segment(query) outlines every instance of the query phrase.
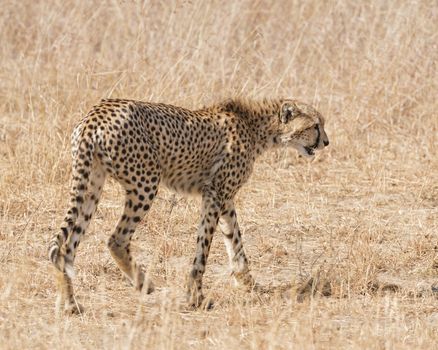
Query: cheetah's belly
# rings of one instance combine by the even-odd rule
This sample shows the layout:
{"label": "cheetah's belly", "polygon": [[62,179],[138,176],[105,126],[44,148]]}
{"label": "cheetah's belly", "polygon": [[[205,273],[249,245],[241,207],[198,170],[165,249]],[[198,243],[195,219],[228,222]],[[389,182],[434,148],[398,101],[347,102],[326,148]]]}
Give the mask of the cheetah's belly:
{"label": "cheetah's belly", "polygon": [[162,168],[162,182],[168,188],[177,192],[191,194],[201,193],[203,188],[209,185],[213,182],[216,173],[223,163],[223,157],[217,155],[200,162],[196,161],[189,161],[184,164],[166,164]]}
{"label": "cheetah's belly", "polygon": [[186,194],[195,193],[201,193],[203,187],[208,184],[211,180],[210,171],[209,169],[180,169],[175,171],[167,172],[162,173],[162,181],[165,186],[174,191],[181,193],[188,193]]}

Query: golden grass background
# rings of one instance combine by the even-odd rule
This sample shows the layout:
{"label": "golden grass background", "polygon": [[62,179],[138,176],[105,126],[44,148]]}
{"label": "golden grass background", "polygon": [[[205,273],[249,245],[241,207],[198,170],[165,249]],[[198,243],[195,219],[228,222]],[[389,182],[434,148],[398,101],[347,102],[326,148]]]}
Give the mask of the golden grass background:
{"label": "golden grass background", "polygon": [[[312,349],[316,348],[431,349],[438,344],[438,299],[432,288],[438,284],[438,66],[438,4],[434,1],[252,1],[3,1],[0,7],[0,348],[71,348],[176,349],[193,348]],[[87,312],[77,318],[54,315],[55,287],[46,253],[48,239],[58,228],[66,210],[70,168],[70,133],[75,123],[98,99],[109,96],[165,102],[193,108],[237,95],[256,97],[292,96],[314,104],[326,117],[330,146],[311,163],[299,158],[293,150],[277,150],[259,159],[252,178],[237,196],[237,210],[254,276],[265,288],[264,293],[249,295],[231,288],[226,254],[220,235],[216,235],[205,278],[206,292],[216,301],[213,311],[186,312],[181,305],[185,277],[194,253],[199,202],[162,190],[151,211],[136,233],[135,253],[153,277],[158,290],[150,296],[136,294],[114,266],[105,244],[122,210],[122,194],[117,184],[108,180],[103,200],[76,258],[76,291]]]}

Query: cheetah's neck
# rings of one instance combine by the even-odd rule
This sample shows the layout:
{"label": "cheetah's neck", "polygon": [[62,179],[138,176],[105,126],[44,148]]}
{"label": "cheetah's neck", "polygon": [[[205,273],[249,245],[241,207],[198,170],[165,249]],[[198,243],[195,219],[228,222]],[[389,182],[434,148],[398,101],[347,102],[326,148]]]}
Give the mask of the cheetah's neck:
{"label": "cheetah's neck", "polygon": [[254,144],[258,155],[269,149],[280,145],[279,138],[281,134],[281,127],[279,117],[279,113],[283,99],[266,99],[258,101],[247,99],[229,99],[220,104],[220,109],[234,114],[245,120],[254,139]]}

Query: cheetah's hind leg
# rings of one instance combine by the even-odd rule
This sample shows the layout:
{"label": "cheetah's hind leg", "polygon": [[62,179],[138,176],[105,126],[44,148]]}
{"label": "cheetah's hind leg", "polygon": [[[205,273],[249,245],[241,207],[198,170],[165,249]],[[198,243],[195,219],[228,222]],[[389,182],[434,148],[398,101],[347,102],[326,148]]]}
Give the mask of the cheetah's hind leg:
{"label": "cheetah's hind leg", "polygon": [[[125,205],[123,214],[119,220],[115,230],[108,241],[108,247],[112,256],[119,268],[127,277],[138,291],[145,289],[148,294],[154,290],[153,284],[149,279],[145,281],[145,275],[142,266],[136,263],[132,256],[130,244],[133,235],[137,226],[149,210],[156,195],[160,178],[160,170],[159,166],[153,162],[153,157],[149,155],[150,159],[146,164],[147,154],[142,156],[145,162],[144,166],[137,167],[141,172],[139,176],[144,178],[144,181],[133,184],[125,179],[118,177],[119,181],[126,191]],[[155,166],[150,165],[155,164]]]}

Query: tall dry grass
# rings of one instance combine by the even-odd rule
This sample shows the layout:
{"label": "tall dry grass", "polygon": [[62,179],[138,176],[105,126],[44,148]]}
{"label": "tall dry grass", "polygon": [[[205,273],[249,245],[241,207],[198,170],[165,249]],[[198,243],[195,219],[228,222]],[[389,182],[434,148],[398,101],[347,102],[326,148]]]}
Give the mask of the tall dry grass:
{"label": "tall dry grass", "polygon": [[[0,197],[0,348],[255,348],[339,348],[432,349],[438,342],[438,298],[432,288],[438,281],[438,105],[438,7],[435,1],[246,1],[17,1],[3,0],[0,9]],[[254,97],[291,96],[315,104],[326,117],[331,146],[310,163],[298,158],[293,150],[279,150],[261,157],[250,182],[241,191],[236,201],[246,248],[255,277],[264,287],[264,293],[248,295],[230,288],[227,263],[220,236],[214,242],[205,280],[206,290],[216,303],[212,311],[185,312],[181,305],[184,280],[193,253],[199,202],[162,191],[146,221],[138,228],[135,242],[138,259],[147,265],[158,288],[152,296],[137,295],[117,271],[104,245],[121,211],[121,190],[109,180],[101,205],[77,257],[75,287],[87,311],[79,317],[56,317],[54,311],[55,288],[46,257],[47,242],[64,215],[70,170],[69,139],[73,125],[98,99],[109,96],[166,102],[192,108],[238,94]]]}

